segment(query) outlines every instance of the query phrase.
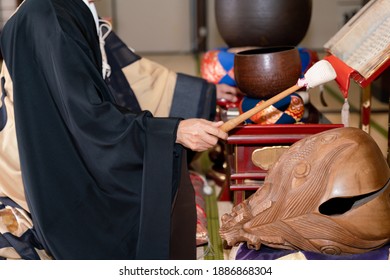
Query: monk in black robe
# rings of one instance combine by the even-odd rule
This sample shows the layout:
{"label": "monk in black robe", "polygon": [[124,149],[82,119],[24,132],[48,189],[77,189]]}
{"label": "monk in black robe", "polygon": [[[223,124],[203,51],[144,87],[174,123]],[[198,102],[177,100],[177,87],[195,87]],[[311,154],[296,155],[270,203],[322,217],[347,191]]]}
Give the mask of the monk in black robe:
{"label": "monk in black robe", "polygon": [[[185,77],[181,83],[176,76],[168,111],[158,117],[140,105],[131,82],[124,81],[126,65],[137,65],[142,59],[129,52],[119,55],[125,48],[113,32],[105,49],[111,48],[107,55],[99,42],[99,27],[87,3],[82,0],[25,0],[4,27],[1,36],[1,48],[3,59],[1,81],[0,119],[0,248],[4,258],[47,259],[191,259],[195,257],[195,204],[185,162],[186,148],[202,152],[228,136],[218,128],[222,123],[184,116],[174,110],[176,97],[184,84],[200,84]],[[187,110],[197,112],[197,117],[204,117],[212,112],[212,106],[201,105],[205,96]],[[105,63],[111,64],[112,75],[105,74]],[[202,81],[202,90],[208,88]],[[120,86],[115,80],[123,81]]]}

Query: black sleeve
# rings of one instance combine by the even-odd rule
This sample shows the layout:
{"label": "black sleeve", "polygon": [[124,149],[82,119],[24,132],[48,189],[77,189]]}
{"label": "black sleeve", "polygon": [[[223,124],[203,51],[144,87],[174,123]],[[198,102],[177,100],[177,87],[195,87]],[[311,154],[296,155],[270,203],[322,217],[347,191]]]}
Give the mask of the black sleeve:
{"label": "black sleeve", "polygon": [[179,118],[153,118],[150,113],[125,114],[115,106],[110,92],[101,75],[100,52],[92,17],[82,1],[43,0],[39,1],[26,1],[8,23],[2,34],[1,43],[4,58],[14,85],[14,102],[17,138],[24,186],[37,237],[49,252],[57,259],[128,259],[141,258],[163,259],[169,256],[170,220],[175,177],[179,173],[174,167],[181,149],[175,142]]}
{"label": "black sleeve", "polygon": [[170,115],[173,117],[180,116],[184,118],[204,118],[210,120],[214,120],[216,111],[216,89],[215,85],[201,78],[179,73],[177,79]]}

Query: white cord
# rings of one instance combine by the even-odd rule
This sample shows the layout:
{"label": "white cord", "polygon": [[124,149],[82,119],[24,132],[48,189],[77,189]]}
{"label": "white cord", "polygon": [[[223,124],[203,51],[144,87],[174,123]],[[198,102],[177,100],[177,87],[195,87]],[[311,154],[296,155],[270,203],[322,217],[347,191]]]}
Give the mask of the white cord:
{"label": "white cord", "polygon": [[345,127],[349,127],[349,123],[350,111],[349,112],[350,106],[347,98],[345,98],[344,103],[342,107],[341,115],[342,123],[344,126]]}
{"label": "white cord", "polygon": [[[110,22],[107,21],[102,19],[99,19],[98,16],[97,10],[93,2],[94,1],[87,0],[83,0],[83,2],[87,5],[91,12],[93,16],[95,22],[98,35],[99,39],[99,43],[102,57],[102,73],[103,79],[105,79],[111,75],[111,68],[108,62],[105,50],[105,40],[109,34],[112,30],[112,26],[111,26]],[[106,29],[105,33],[104,29]]]}
{"label": "white cord", "polygon": [[111,68],[108,62],[105,50],[105,40],[108,36],[111,31],[112,31],[112,27],[109,21],[101,19],[99,19],[99,40],[100,48],[102,56],[102,73],[103,79],[105,79],[111,75]]}

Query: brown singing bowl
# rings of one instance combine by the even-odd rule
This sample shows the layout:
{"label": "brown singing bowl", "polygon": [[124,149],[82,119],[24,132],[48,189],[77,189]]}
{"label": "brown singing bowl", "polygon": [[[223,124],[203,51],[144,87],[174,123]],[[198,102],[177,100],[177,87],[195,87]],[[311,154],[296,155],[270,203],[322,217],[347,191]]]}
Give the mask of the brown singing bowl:
{"label": "brown singing bowl", "polygon": [[260,47],[278,46],[285,45],[297,46],[303,39],[307,32],[311,20],[312,10],[312,0],[215,0],[215,14],[217,27],[220,34],[229,47],[255,46]]}
{"label": "brown singing bowl", "polygon": [[279,46],[277,47],[257,48],[236,53],[234,57],[234,73],[237,86],[246,96],[254,98],[267,99],[287,89],[296,84],[301,75],[301,61],[298,49],[292,46]]}

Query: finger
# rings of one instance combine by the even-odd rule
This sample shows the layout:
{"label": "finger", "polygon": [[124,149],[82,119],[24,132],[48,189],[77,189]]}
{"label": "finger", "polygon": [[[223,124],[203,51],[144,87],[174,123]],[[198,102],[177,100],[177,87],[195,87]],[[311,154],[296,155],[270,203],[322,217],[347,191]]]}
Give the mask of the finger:
{"label": "finger", "polygon": [[208,149],[216,145],[218,141],[219,138],[216,136],[209,134],[205,133],[201,138],[199,144],[199,146],[204,147],[204,148]]}
{"label": "finger", "polygon": [[195,151],[204,151],[209,149],[216,145],[218,138],[205,133],[202,136],[198,135],[198,137],[189,139],[189,148]]}
{"label": "finger", "polygon": [[216,121],[218,122],[213,122],[212,125],[216,127],[219,127],[223,125],[225,123],[222,121]]}
{"label": "finger", "polygon": [[212,123],[210,128],[206,128],[206,132],[218,138],[223,139],[227,139],[228,135],[228,134],[220,129],[218,128],[222,126],[224,122],[222,121],[217,121],[219,122],[214,122]]}

